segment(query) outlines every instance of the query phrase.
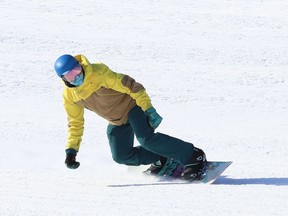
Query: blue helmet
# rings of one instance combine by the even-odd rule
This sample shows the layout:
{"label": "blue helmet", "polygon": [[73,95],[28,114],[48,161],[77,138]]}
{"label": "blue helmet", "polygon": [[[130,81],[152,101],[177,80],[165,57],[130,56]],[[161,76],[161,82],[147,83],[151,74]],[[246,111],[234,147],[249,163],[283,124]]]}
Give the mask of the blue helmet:
{"label": "blue helmet", "polygon": [[63,73],[64,73],[71,70],[78,64],[79,64],[77,60],[72,56],[67,54],[61,56],[55,61],[54,68],[56,72],[59,77],[62,77]]}

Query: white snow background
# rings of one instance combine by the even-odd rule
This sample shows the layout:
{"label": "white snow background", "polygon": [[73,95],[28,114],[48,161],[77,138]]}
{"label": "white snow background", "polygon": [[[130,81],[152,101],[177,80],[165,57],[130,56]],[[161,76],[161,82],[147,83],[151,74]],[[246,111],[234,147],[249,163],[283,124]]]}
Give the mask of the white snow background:
{"label": "white snow background", "polygon": [[[98,1],[14,0],[8,1],[0,0],[0,44],[1,50],[0,63],[0,146],[0,216],[12,215],[31,216],[54,215],[58,216],[115,215],[202,215],[209,216],[222,215],[237,216],[241,215],[276,216],[287,216],[288,184],[287,148],[288,129],[288,0],[140,0]],[[53,70],[54,61],[64,53],[85,54],[91,62],[104,62],[114,71],[128,74],[144,85],[155,107],[164,119],[158,131],[189,141],[205,150],[209,160],[230,160],[235,161],[213,185],[153,185],[157,180],[144,177],[139,169],[132,173],[126,166],[117,164],[112,160],[106,136],[107,122],[89,111],[85,112],[85,131],[82,145],[77,158],[82,165],[76,170],[69,170],[64,165],[67,130],[66,114],[62,106],[62,83]]]}

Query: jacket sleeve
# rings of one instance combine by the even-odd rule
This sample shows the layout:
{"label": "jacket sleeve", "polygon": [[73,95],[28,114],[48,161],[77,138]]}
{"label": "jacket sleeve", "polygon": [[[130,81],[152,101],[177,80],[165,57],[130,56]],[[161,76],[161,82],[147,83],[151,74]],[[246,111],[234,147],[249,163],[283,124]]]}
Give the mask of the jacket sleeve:
{"label": "jacket sleeve", "polygon": [[137,82],[132,78],[127,75],[119,73],[116,73],[109,69],[106,65],[102,64],[102,86],[108,88],[112,89],[116,91],[130,95],[136,102],[137,105],[142,108],[143,111],[145,111],[151,107],[152,107],[151,100],[142,84],[141,84]]}
{"label": "jacket sleeve", "polygon": [[78,153],[82,139],[84,128],[84,108],[79,106],[70,99],[67,92],[64,91],[63,95],[64,103],[64,107],[66,111],[68,119],[68,140],[66,146],[66,150],[69,149],[73,149],[77,151]]}

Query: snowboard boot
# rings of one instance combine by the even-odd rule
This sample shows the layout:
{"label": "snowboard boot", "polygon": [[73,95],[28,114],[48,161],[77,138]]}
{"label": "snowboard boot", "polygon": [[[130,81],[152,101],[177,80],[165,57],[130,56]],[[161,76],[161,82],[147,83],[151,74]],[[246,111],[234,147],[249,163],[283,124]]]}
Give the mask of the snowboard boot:
{"label": "snowboard boot", "polygon": [[203,176],[205,166],[207,163],[206,157],[205,153],[201,149],[194,147],[192,158],[185,167],[185,168],[181,175],[181,178],[185,180],[191,181],[196,180],[200,180],[204,178],[204,174]]}
{"label": "snowboard boot", "polygon": [[160,171],[164,166],[166,164],[167,158],[161,156],[159,161],[157,161],[151,164],[149,168],[145,171],[143,172],[150,175],[158,175],[158,174]]}
{"label": "snowboard boot", "polygon": [[169,176],[177,178],[181,176],[181,175],[184,170],[184,165],[181,164],[180,161],[172,159],[173,158],[167,158],[161,157],[160,161],[158,161],[155,163],[151,164],[151,166],[145,171],[143,171],[147,174],[155,175],[159,176],[163,176],[167,177]]}

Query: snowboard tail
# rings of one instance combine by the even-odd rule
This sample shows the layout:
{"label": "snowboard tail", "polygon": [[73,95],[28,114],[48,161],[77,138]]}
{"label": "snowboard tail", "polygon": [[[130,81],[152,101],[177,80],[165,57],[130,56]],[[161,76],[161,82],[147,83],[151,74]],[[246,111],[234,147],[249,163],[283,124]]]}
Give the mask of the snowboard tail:
{"label": "snowboard tail", "polygon": [[[221,161],[223,162],[217,161],[208,161],[204,169],[203,176],[203,177],[200,181],[200,182],[205,183],[212,184],[232,163],[232,161]],[[194,182],[193,180],[192,182]],[[197,183],[197,180],[196,181]]]}

